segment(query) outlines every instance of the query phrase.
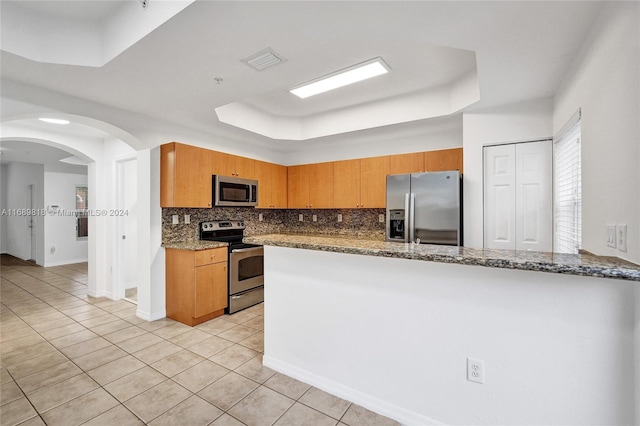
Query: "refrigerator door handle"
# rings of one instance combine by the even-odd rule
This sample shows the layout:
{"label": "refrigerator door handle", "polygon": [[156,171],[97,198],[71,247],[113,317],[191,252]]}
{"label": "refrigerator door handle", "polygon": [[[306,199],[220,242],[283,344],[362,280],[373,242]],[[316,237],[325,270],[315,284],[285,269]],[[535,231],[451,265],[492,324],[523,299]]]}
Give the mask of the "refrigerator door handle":
{"label": "refrigerator door handle", "polygon": [[410,196],[408,213],[409,211],[409,242],[414,242],[415,238],[415,193],[411,193]]}
{"label": "refrigerator door handle", "polygon": [[405,219],[404,238],[404,242],[407,243],[409,242],[409,232],[410,226],[411,226],[409,221],[411,220],[410,207],[410,195],[409,193],[405,193]]}

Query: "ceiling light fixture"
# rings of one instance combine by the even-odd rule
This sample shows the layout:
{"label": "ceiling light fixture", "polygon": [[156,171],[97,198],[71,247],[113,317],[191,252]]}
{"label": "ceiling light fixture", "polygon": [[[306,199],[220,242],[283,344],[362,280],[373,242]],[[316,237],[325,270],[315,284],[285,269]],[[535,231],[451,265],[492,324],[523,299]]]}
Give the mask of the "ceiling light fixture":
{"label": "ceiling light fixture", "polygon": [[69,124],[70,122],[69,120],[50,118],[39,118],[39,120],[45,122],[53,124]]}
{"label": "ceiling light fixture", "polygon": [[303,99],[318,94],[384,74],[390,71],[389,66],[379,57],[350,67],[311,81],[302,85],[289,90],[289,92]]}

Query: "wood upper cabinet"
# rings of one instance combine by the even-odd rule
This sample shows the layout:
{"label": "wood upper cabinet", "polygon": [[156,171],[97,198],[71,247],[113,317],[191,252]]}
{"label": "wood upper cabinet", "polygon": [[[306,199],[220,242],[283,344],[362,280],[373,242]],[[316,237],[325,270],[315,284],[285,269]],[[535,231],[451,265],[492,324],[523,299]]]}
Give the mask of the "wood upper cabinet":
{"label": "wood upper cabinet", "polygon": [[463,174],[463,148],[455,148],[453,149],[449,149],[425,152],[425,171],[441,171],[458,170]]}
{"label": "wood upper cabinet", "polygon": [[161,165],[160,203],[161,207],[186,207],[201,208],[212,207],[212,192],[211,165],[213,160],[212,151],[197,147],[171,142],[160,147]]}
{"label": "wood upper cabinet", "polygon": [[334,163],[317,163],[312,164],[293,166],[288,167],[288,174],[287,179],[288,185],[288,208],[333,208],[333,195]]}
{"label": "wood upper cabinet", "polygon": [[386,205],[386,177],[389,173],[389,157],[379,157],[365,158],[360,160],[360,208],[384,208]]}
{"label": "wood upper cabinet", "polygon": [[166,257],[166,311],[168,317],[188,325],[192,326],[222,315],[227,305],[228,296],[227,291],[227,247],[197,251],[172,249],[165,249]]}
{"label": "wood upper cabinet", "polygon": [[394,155],[388,156],[389,162],[389,174],[395,174],[416,173],[425,171],[424,160],[425,153],[421,152],[414,153]]}
{"label": "wood upper cabinet", "polygon": [[287,167],[271,163],[255,160],[255,179],[259,181],[258,190],[258,208],[287,208]]}
{"label": "wood upper cabinet", "polygon": [[389,158],[385,156],[383,157],[375,157],[352,160],[338,161],[334,163],[334,208],[384,208],[386,203],[386,177],[389,172]]}
{"label": "wood upper cabinet", "polygon": [[334,208],[359,208],[361,203],[360,199],[361,177],[361,159],[347,160],[334,162]]}
{"label": "wood upper cabinet", "polygon": [[211,174],[215,174],[225,176],[236,176],[251,179],[255,179],[255,160],[248,158],[211,150],[213,159],[212,163]]}

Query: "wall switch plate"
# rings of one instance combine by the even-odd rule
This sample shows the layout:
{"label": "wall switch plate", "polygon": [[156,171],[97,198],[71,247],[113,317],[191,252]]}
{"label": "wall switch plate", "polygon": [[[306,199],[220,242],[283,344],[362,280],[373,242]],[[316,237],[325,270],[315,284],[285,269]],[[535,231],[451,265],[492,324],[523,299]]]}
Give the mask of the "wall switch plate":
{"label": "wall switch plate", "polygon": [[299,214],[299,221],[302,222],[303,222],[303,214]]}
{"label": "wall switch plate", "polygon": [[378,219],[379,223],[383,223],[385,222],[385,218],[384,214],[379,214],[379,218]]}
{"label": "wall switch plate", "polygon": [[172,224],[179,224],[179,216],[177,215],[172,215]]}
{"label": "wall switch plate", "polygon": [[483,384],[484,382],[484,361],[470,358],[467,358],[467,380],[478,383]]}
{"label": "wall switch plate", "polygon": [[186,224],[190,224],[190,215],[186,214],[184,216],[184,223]]}
{"label": "wall switch plate", "polygon": [[264,220],[263,217],[263,213],[259,213],[258,219],[260,222]]}
{"label": "wall switch plate", "polygon": [[342,214],[338,214],[337,216],[337,220],[338,222],[342,222]]}
{"label": "wall switch plate", "polygon": [[614,225],[607,225],[607,246],[609,247],[616,248],[617,246],[617,237],[616,226]]}
{"label": "wall switch plate", "polygon": [[317,215],[314,214],[312,217],[312,221],[315,222],[317,222]]}
{"label": "wall switch plate", "polygon": [[619,251],[626,252],[627,250],[627,225],[625,224],[620,224],[616,226],[617,230],[617,248]]}

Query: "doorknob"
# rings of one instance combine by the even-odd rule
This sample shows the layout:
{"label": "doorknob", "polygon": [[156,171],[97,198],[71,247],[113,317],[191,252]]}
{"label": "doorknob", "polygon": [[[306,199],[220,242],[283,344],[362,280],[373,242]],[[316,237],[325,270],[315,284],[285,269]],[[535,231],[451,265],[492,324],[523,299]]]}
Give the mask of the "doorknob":
{"label": "doorknob", "polygon": [[122,235],[122,240],[125,240],[126,239],[126,235]]}

